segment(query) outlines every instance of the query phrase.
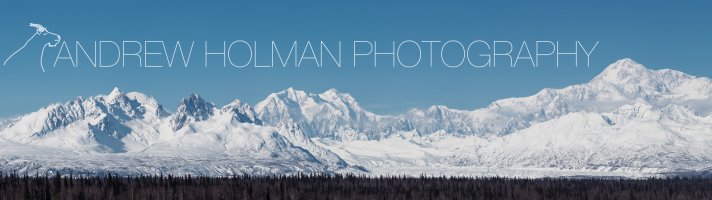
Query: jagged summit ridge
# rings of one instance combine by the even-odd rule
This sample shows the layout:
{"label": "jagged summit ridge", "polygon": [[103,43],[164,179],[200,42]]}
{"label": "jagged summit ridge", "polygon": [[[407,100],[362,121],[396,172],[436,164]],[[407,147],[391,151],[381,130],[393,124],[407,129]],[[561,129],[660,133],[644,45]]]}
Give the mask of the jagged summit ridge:
{"label": "jagged summit ridge", "polygon": [[222,107],[221,111],[226,113],[231,116],[231,119],[237,122],[250,123],[259,124],[257,125],[262,125],[262,121],[258,117],[256,113],[252,107],[248,103],[244,103],[237,99],[235,99],[230,103]]}
{"label": "jagged summit ridge", "polygon": [[207,119],[214,114],[215,110],[215,104],[206,101],[197,94],[192,94],[187,97],[183,98],[180,102],[176,111],[171,118],[169,126],[174,130],[182,129],[187,123],[198,121],[202,121]]}
{"label": "jagged summit ridge", "polygon": [[[379,115],[363,109],[351,94],[329,89],[321,93],[311,93],[290,88],[269,95],[253,107],[237,99],[220,107],[196,94],[182,98],[175,113],[168,113],[154,98],[138,92],[125,93],[116,87],[107,94],[84,98],[80,97],[65,103],[52,104],[21,117],[0,124],[0,145],[11,146],[0,150],[0,158],[19,163],[13,149],[49,148],[81,155],[85,153],[104,155],[103,159],[113,156],[144,156],[149,159],[140,161],[145,168],[136,168],[154,172],[167,167],[158,165],[143,165],[162,156],[177,160],[172,170],[185,168],[189,174],[219,174],[244,173],[331,172],[353,169],[364,171],[392,170],[422,168],[427,172],[447,167],[550,168],[563,168],[571,170],[606,169],[643,169],[652,172],[679,170],[697,171],[712,168],[712,147],[712,81],[704,77],[696,77],[672,70],[651,70],[630,59],[622,59],[610,65],[590,81],[558,89],[546,88],[531,96],[497,100],[486,107],[472,110],[460,110],[438,105],[423,109],[411,109],[400,115]],[[178,161],[188,157],[201,158],[191,166]],[[33,169],[23,164],[3,169]],[[129,169],[120,166],[111,169]]]}
{"label": "jagged summit ridge", "polygon": [[[650,70],[631,59],[626,58],[615,62],[607,67],[589,83],[574,85],[560,89],[544,89],[534,96],[506,99],[495,101],[488,107],[469,111],[450,109],[445,106],[434,106],[424,110],[413,109],[404,114],[392,116],[375,114],[362,108],[350,94],[342,93],[335,89],[330,89],[318,94],[304,92],[290,87],[282,91],[271,94],[253,108],[246,104],[237,100],[219,109],[212,103],[205,100],[197,94],[190,95],[181,101],[175,113],[171,114],[170,126],[174,131],[182,128],[188,123],[206,120],[218,112],[231,112],[234,120],[241,122],[272,125],[283,123],[296,123],[311,137],[330,137],[344,139],[376,139],[385,137],[396,132],[417,130],[422,136],[443,130],[460,135],[505,135],[527,127],[534,123],[549,120],[575,111],[609,111],[633,100],[642,99],[657,107],[662,107],[673,102],[690,108],[702,114],[707,114],[711,111],[702,104],[712,96],[710,80],[706,78],[698,78],[673,70]],[[120,121],[128,121],[149,116],[159,119],[169,114],[152,98],[140,93],[123,93],[119,88],[114,88],[109,94],[85,99],[79,98],[64,105],[59,104],[49,109],[58,116],[50,117],[37,133],[50,131],[83,117],[88,110],[92,116],[98,113],[108,113]],[[73,105],[83,105],[73,109],[66,109]]]}

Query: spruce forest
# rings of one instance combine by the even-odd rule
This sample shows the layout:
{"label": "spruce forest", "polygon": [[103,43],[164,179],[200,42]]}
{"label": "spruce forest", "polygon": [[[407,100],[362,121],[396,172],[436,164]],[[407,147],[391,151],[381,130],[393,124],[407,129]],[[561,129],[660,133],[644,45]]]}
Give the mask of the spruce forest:
{"label": "spruce forest", "polygon": [[0,199],[194,199],[650,199],[712,199],[712,178],[664,178],[634,179],[558,178],[522,179],[491,177],[487,178],[425,177],[370,177],[351,175],[306,175],[259,177],[245,176],[223,177],[157,176],[124,177],[112,175],[85,177],[77,177],[69,175],[59,176],[32,176],[12,174],[0,175]]}

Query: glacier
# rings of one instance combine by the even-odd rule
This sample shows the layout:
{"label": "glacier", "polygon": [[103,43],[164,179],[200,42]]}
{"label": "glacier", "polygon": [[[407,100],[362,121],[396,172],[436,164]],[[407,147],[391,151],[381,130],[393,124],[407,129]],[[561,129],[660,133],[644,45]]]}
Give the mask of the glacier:
{"label": "glacier", "polygon": [[180,101],[175,112],[169,112],[154,98],[138,92],[125,93],[116,87],[108,94],[76,99],[63,103],[54,103],[26,115],[0,122],[0,172],[34,175],[68,174],[85,175],[117,174],[128,175],[154,175],[163,174],[207,176],[264,175],[307,173],[354,173],[370,175],[414,175],[541,177],[593,176],[638,177],[687,175],[708,175],[712,170],[712,80],[669,69],[651,70],[631,59],[621,59],[611,64],[588,82],[557,89],[546,88],[531,96],[497,100],[486,107],[472,110],[460,110],[437,105],[424,109],[411,109],[399,115],[381,115],[366,110],[349,94],[330,89],[322,93],[310,93],[290,88],[269,95],[253,107],[237,99],[220,107],[196,94],[191,94]]}

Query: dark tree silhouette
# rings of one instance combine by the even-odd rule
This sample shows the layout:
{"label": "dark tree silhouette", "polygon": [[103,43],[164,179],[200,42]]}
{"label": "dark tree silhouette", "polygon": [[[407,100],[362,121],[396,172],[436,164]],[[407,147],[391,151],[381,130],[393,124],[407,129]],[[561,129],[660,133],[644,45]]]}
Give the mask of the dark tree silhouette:
{"label": "dark tree silhouette", "polygon": [[424,177],[386,176],[372,177],[349,175],[332,175],[300,174],[293,176],[254,177],[250,176],[216,177],[198,177],[169,175],[128,177],[113,175],[86,177],[78,177],[70,175],[48,177],[11,174],[6,175],[0,174],[0,199],[712,199],[712,179],[701,178],[599,179],[594,178],[572,179],[557,178],[525,179],[490,177],[467,178],[463,177]]}

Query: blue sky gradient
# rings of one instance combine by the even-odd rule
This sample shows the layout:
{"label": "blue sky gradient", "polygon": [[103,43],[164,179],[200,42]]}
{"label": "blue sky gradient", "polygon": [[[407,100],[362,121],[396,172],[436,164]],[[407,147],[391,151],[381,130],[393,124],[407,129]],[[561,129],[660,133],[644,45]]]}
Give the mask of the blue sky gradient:
{"label": "blue sky gradient", "polygon": [[[0,117],[9,117],[27,113],[54,102],[63,102],[77,97],[108,93],[116,85],[124,91],[138,91],[154,96],[169,110],[174,110],[179,99],[193,93],[197,93],[222,106],[236,97],[253,105],[271,93],[290,87],[316,93],[332,88],[351,93],[366,109],[383,114],[401,113],[409,108],[423,108],[436,104],[461,109],[482,108],[497,99],[531,95],[544,88],[555,88],[588,81],[609,64],[619,59],[629,57],[651,68],[671,68],[698,76],[712,76],[712,68],[709,59],[712,47],[711,4],[706,1],[592,1],[574,3],[570,1],[360,1],[356,2],[326,1],[270,1],[248,2],[176,1],[156,2],[152,1],[14,1],[0,5],[0,24],[3,28],[0,39],[0,59],[5,60],[34,30],[26,25],[31,22],[43,24],[67,42],[109,40],[162,40],[168,42],[195,40],[198,46],[204,40],[217,42],[239,40],[258,41],[267,47],[269,41],[343,41],[346,49],[352,40],[367,40],[387,43],[394,40],[461,40],[506,40],[514,42],[543,40],[560,41],[600,41],[589,67],[574,67],[572,61],[556,68],[553,62],[546,62],[537,68],[525,66],[476,69],[471,68],[419,67],[412,69],[381,67],[317,67],[257,69],[209,68],[194,67],[150,69],[135,67],[104,69],[58,67],[42,73],[38,65],[40,48],[28,49],[29,55],[19,56],[6,66],[0,66]],[[351,63],[350,56],[345,50],[343,63]],[[197,47],[197,56],[203,56]]]}

